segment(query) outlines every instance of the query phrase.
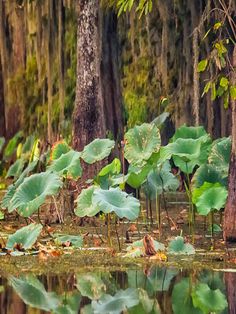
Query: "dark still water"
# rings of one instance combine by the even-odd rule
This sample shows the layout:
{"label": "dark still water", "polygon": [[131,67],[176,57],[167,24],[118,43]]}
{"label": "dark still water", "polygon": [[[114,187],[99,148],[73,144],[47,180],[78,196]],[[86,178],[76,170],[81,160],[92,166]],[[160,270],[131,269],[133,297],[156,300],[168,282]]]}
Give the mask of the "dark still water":
{"label": "dark still water", "polygon": [[0,314],[47,313],[65,314],[82,313],[110,313],[114,314],[123,313],[170,313],[187,314],[210,313],[236,313],[235,295],[236,283],[236,272],[217,272],[206,270],[193,270],[189,271],[172,268],[161,268],[157,266],[149,266],[143,269],[132,269],[125,271],[104,271],[82,272],[75,274],[35,276],[31,274],[17,277],[0,278]]}

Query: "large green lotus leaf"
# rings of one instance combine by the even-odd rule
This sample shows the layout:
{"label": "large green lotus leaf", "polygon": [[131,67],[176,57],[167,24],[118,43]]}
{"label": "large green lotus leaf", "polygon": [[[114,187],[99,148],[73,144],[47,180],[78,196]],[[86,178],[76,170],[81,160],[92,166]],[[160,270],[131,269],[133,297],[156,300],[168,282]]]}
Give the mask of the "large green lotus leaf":
{"label": "large green lotus leaf", "polygon": [[228,192],[225,187],[217,187],[213,186],[203,192],[201,196],[198,199],[196,203],[197,210],[199,214],[203,215],[207,215],[210,211],[215,210],[219,210],[222,208],[224,208],[228,194]]}
{"label": "large green lotus leaf", "polygon": [[179,186],[179,181],[170,171],[170,165],[168,161],[161,167],[159,167],[150,171],[147,178],[146,186],[150,192],[148,193],[152,200],[156,198],[156,196],[168,191],[176,191]]}
{"label": "large green lotus leaf", "polygon": [[114,160],[109,164],[102,168],[98,175],[99,176],[105,176],[109,174],[111,175],[115,174],[119,174],[121,169],[121,163],[119,159],[118,158],[114,158]]}
{"label": "large green lotus leaf", "polygon": [[58,159],[53,160],[52,164],[46,169],[57,173],[61,176],[68,177],[66,178],[71,177],[74,179],[78,179],[82,174],[82,168],[80,162],[81,153],[73,150],[70,150],[70,151],[66,153],[61,155]]}
{"label": "large green lotus leaf", "polygon": [[195,159],[187,162],[182,159],[178,156],[173,156],[173,160],[176,167],[177,167],[183,172],[187,174],[187,173],[189,174],[193,173],[194,168],[199,164],[199,160]]}
{"label": "large green lotus leaf", "polygon": [[202,311],[193,305],[193,301],[191,296],[191,292],[192,290],[190,286],[190,279],[188,278],[183,278],[179,283],[175,284],[173,289],[172,296],[172,307],[174,314],[202,314]]}
{"label": "large green lotus leaf", "polygon": [[148,314],[146,313],[155,314],[161,314],[161,311],[157,300],[156,300],[149,298],[149,296],[146,290],[140,288],[138,289],[139,299],[139,304],[133,307],[128,310],[128,314]]}
{"label": "large green lotus leaf", "polygon": [[76,286],[77,288],[80,292],[82,296],[85,296],[92,300],[96,300],[100,298],[106,291],[106,286],[103,281],[101,277],[101,274],[97,273],[88,273],[86,274],[77,274],[76,279],[77,277],[77,282]]}
{"label": "large green lotus leaf", "polygon": [[94,314],[102,314],[100,313],[106,314],[110,313],[111,314],[119,314],[136,305],[139,303],[139,297],[137,289],[128,288],[128,289],[119,291],[113,296],[106,294],[105,294],[97,301],[92,300],[92,307],[94,311]]}
{"label": "large green lotus leaf", "polygon": [[231,146],[232,142],[230,137],[226,138],[224,138],[214,141],[208,158],[210,164],[214,165],[217,169],[223,176],[223,177],[227,177],[228,176],[229,164],[230,160]]}
{"label": "large green lotus leaf", "polygon": [[50,293],[46,291],[43,285],[36,277],[32,276],[27,276],[19,278],[18,278],[11,276],[9,280],[10,285],[13,287],[14,291],[18,294],[25,304],[29,305],[32,307],[46,311],[50,312],[56,309],[59,305],[59,299],[55,293]]}
{"label": "large green lotus leaf", "polygon": [[115,212],[118,217],[122,218],[126,218],[130,220],[134,220],[138,218],[140,210],[140,203],[137,199],[132,196],[127,194],[127,193],[122,191],[118,188],[111,188],[108,190],[96,189],[93,194],[92,201],[93,205],[98,207],[102,212],[106,213]]}
{"label": "large green lotus leaf", "polygon": [[115,145],[115,143],[113,140],[107,139],[96,139],[89,144],[85,146],[83,151],[81,157],[86,163],[91,164],[96,163],[94,162],[100,161],[107,157],[111,152]]}
{"label": "large green lotus leaf", "polygon": [[82,190],[77,199],[76,198],[77,205],[75,209],[75,214],[80,217],[88,216],[91,217],[95,216],[100,210],[98,206],[95,205],[97,204],[92,203],[92,199],[94,192],[98,187],[94,186],[91,186],[86,189]]}
{"label": "large green lotus leaf", "polygon": [[207,164],[199,167],[195,173],[192,179],[192,185],[194,188],[198,188],[204,184],[204,182],[215,183],[220,183],[220,184],[225,186],[226,184],[226,182],[222,177],[220,173],[215,166]]}
{"label": "large green lotus leaf", "polygon": [[193,246],[192,245],[188,243],[184,243],[184,241],[183,237],[179,236],[176,237],[176,238],[170,241],[168,248],[168,253],[171,254],[186,254],[188,255],[195,254],[195,250]]}
{"label": "large green lotus leaf", "polygon": [[171,140],[173,142],[180,138],[185,139],[198,139],[203,136],[207,135],[207,133],[204,128],[205,127],[200,126],[196,127],[189,127],[184,124],[185,125],[183,125],[177,129],[174,135]]}
{"label": "large green lotus leaf", "polygon": [[128,131],[125,135],[125,141],[127,142],[125,146],[125,157],[129,162],[131,164],[135,166],[141,166],[145,165],[147,160],[151,157],[153,153],[157,153],[159,151],[161,143],[160,133],[158,128],[153,124],[149,124],[145,123],[140,126],[136,126]]}
{"label": "large green lotus leaf", "polygon": [[6,246],[7,249],[12,250],[16,244],[18,244],[24,249],[29,249],[33,246],[36,241],[42,230],[42,226],[41,224],[37,224],[33,223],[29,225],[21,228],[18,230],[13,234],[9,236]]}
{"label": "large green lotus leaf", "polygon": [[6,178],[11,177],[18,178],[22,172],[25,164],[25,162],[24,158],[19,158],[21,159],[17,159],[14,164],[11,165],[7,173]]}
{"label": "large green lotus leaf", "polygon": [[204,182],[204,183],[201,187],[197,188],[194,188],[192,192],[192,200],[193,204],[197,204],[196,203],[201,195],[207,190],[212,187],[219,187],[222,185],[219,183],[214,183]]}
{"label": "large green lotus leaf", "polygon": [[56,242],[61,245],[62,244],[66,243],[70,243],[71,245],[72,246],[76,248],[81,248],[83,244],[83,238],[81,236],[75,235],[56,235],[55,242]]}
{"label": "large green lotus leaf", "polygon": [[28,176],[29,173],[33,171],[36,166],[38,162],[37,160],[32,162],[27,166],[27,167],[21,174],[17,181],[12,184],[8,187],[7,191],[3,198],[1,203],[1,207],[5,209],[9,207],[10,205],[10,201],[14,195],[17,188],[23,181],[26,176]]}
{"label": "large green lotus leaf", "polygon": [[51,195],[55,195],[63,184],[58,175],[54,173],[47,172],[43,172],[38,174],[34,174],[29,177],[24,179],[24,180],[17,189],[13,197],[10,202],[9,211],[16,209],[18,210],[18,213],[24,217],[28,217],[36,211],[37,211],[40,206],[45,202],[46,197]]}
{"label": "large green lotus leaf", "polygon": [[5,143],[5,138],[4,137],[0,137],[0,154],[2,150]]}
{"label": "large green lotus leaf", "polygon": [[213,290],[211,290],[209,286],[204,283],[200,283],[193,289],[192,296],[194,306],[200,309],[201,309],[202,313],[208,314],[209,313],[220,313],[225,309],[226,309],[228,305],[227,300],[225,296],[219,289]]}
{"label": "large green lotus leaf", "polygon": [[164,123],[166,120],[170,115],[170,113],[168,112],[163,112],[163,113],[156,117],[151,123],[156,124],[154,125],[158,128],[161,128]]}
{"label": "large green lotus leaf", "polygon": [[132,187],[136,189],[140,187],[145,181],[147,177],[148,174],[152,168],[152,165],[148,163],[143,167],[142,168],[136,167],[132,167],[134,166],[130,165],[128,171],[128,176],[127,183]]}
{"label": "large green lotus leaf", "polygon": [[51,157],[50,155],[51,160],[53,160],[57,159],[63,154],[64,154],[68,153],[71,149],[67,143],[63,140],[56,142],[53,146],[51,150]]}

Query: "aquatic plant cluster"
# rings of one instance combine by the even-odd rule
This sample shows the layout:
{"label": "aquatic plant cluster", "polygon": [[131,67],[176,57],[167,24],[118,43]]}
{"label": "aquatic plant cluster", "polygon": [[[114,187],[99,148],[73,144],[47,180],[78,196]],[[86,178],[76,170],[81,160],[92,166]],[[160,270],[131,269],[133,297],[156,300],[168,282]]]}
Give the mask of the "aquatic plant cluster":
{"label": "aquatic plant cluster", "polygon": [[[122,160],[115,158],[101,169],[94,178],[90,178],[86,181],[87,187],[83,189],[76,199],[74,213],[80,217],[92,217],[102,213],[107,217],[108,240],[110,244],[110,225],[111,219],[127,219],[131,221],[137,220],[140,214],[140,200],[133,195],[124,191],[127,185],[138,191],[142,189],[150,200],[156,199],[157,225],[160,230],[160,211],[158,197],[169,191],[176,191],[180,186],[179,174],[183,173],[185,189],[189,198],[189,225],[190,231],[193,235],[195,215],[210,215],[224,208],[227,196],[227,182],[231,143],[230,137],[218,139],[213,141],[202,126],[196,127],[189,127],[184,125],[177,129],[174,135],[166,146],[161,145],[160,127],[167,115],[157,118],[152,122],[133,127],[126,132],[121,148]],[[68,181],[78,183],[83,174],[81,160],[88,166],[108,159],[116,144],[112,139],[96,139],[84,147],[83,151],[79,152],[71,148],[65,140],[58,141],[51,149],[41,153],[39,147],[40,140],[32,136],[28,137],[22,145],[21,140],[22,134],[18,133],[6,144],[3,153],[2,170],[4,176],[4,169],[15,152],[18,159],[9,167],[5,178],[13,178],[13,183],[9,185],[1,203],[2,213],[2,219],[6,210],[11,214],[14,210],[21,216],[27,218],[38,212],[39,221],[40,223],[40,208],[50,199],[54,204],[60,222],[63,222],[62,208],[58,208],[56,199],[61,191],[68,189]],[[0,138],[0,149],[4,148],[4,139]],[[125,158],[129,165],[125,172]],[[213,217],[212,219],[212,233],[213,231]],[[174,174],[173,169],[178,169]]]}

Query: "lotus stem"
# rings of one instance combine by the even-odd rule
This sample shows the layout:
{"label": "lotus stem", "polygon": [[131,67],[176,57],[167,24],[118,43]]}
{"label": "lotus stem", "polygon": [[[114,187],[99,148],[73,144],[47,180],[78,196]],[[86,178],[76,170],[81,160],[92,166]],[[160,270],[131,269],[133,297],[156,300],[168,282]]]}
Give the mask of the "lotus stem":
{"label": "lotus stem", "polygon": [[107,216],[107,233],[108,243],[110,247],[112,246],[111,235],[111,227],[110,223],[111,225],[111,220],[110,213],[108,213]]}
{"label": "lotus stem", "polygon": [[160,213],[159,200],[157,192],[156,193],[155,203],[156,205],[156,212],[157,218],[156,216],[157,221],[157,225],[159,233],[159,239],[160,241],[161,233],[161,220]]}
{"label": "lotus stem", "polygon": [[115,229],[118,245],[119,251],[121,251],[121,245],[119,235],[117,228],[117,220],[116,217],[114,222],[115,224]]}
{"label": "lotus stem", "polygon": [[187,180],[187,184],[185,184],[186,190],[189,200],[189,233],[192,237],[193,244],[194,242],[194,209],[192,199],[192,195],[191,186],[190,177],[189,175],[187,162],[186,161],[186,166],[187,174],[186,172]]}

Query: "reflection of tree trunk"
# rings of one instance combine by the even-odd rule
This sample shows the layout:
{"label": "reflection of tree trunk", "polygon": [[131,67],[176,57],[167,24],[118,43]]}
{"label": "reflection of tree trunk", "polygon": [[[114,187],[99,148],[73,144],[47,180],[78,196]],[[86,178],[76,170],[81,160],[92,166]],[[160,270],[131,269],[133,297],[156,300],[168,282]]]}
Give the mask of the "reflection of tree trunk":
{"label": "reflection of tree trunk", "polygon": [[[84,148],[84,146],[96,138],[105,138],[105,126],[104,111],[100,75],[101,55],[101,51],[99,43],[99,1],[81,0],[77,1],[79,15],[78,18],[77,43],[77,73],[76,96],[75,105],[73,115],[73,147],[80,151]],[[87,171],[86,176],[93,177],[99,165],[94,165]]]}
{"label": "reflection of tree trunk", "polygon": [[235,314],[236,312],[236,288],[235,290],[236,284],[236,273],[230,273],[226,272],[224,275],[225,282],[227,294],[228,304],[228,313],[231,314]]}
{"label": "reflection of tree trunk", "polygon": [[5,132],[6,131],[5,126],[5,112],[4,95],[3,79],[1,61],[0,59],[0,136],[4,136],[6,135]]}
{"label": "reflection of tree trunk", "polygon": [[[232,122],[232,143],[230,163],[229,172],[228,197],[225,209],[224,226],[224,239],[229,240],[236,241],[236,101],[231,99]],[[235,70],[236,71],[236,44],[233,53],[233,61],[232,63]],[[236,84],[236,73],[232,73],[231,83]]]}

